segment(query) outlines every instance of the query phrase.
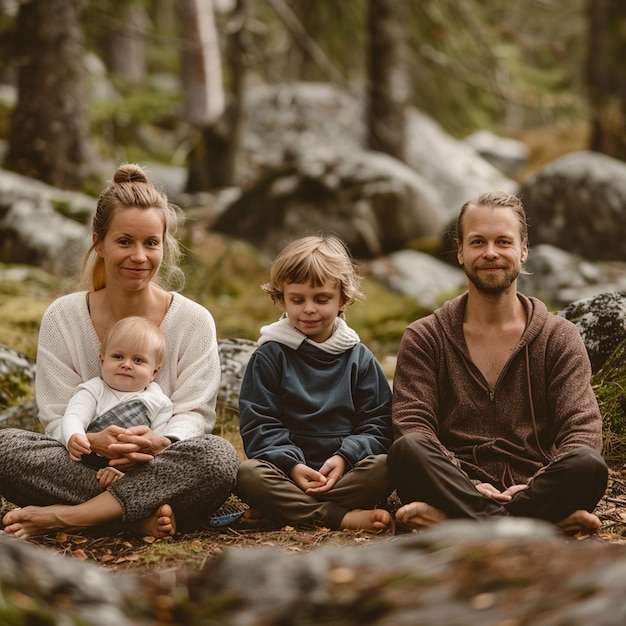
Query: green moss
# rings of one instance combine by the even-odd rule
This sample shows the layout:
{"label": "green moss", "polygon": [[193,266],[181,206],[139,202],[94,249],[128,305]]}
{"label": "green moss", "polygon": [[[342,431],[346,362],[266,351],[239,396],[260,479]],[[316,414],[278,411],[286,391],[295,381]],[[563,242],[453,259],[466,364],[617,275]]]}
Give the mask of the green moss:
{"label": "green moss", "polygon": [[619,345],[600,370],[592,377],[592,384],[597,397],[603,420],[604,454],[607,461],[616,466],[622,466],[626,461],[626,339],[619,344]]}

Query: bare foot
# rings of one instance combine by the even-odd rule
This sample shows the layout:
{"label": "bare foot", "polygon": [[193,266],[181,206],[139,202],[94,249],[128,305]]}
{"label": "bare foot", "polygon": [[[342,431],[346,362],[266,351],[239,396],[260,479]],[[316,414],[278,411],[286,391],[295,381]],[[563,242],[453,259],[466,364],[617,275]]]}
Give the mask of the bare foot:
{"label": "bare foot", "polygon": [[2,520],[4,527],[4,533],[21,538],[25,538],[45,534],[52,531],[62,530],[71,531],[81,530],[85,527],[70,522],[73,506],[60,504],[42,507],[32,506],[14,509],[6,513]]}
{"label": "bare foot", "polygon": [[340,528],[347,530],[370,530],[383,531],[393,529],[394,521],[390,513],[383,509],[373,509],[369,510],[355,509],[345,514],[341,521]]}
{"label": "bare foot", "polygon": [[593,534],[597,532],[603,524],[596,515],[584,510],[578,510],[556,524],[556,526],[566,534],[570,535],[574,535],[580,532],[587,534]]}
{"label": "bare foot", "polygon": [[176,531],[176,526],[175,517],[172,509],[169,504],[163,504],[150,516],[141,520],[134,525],[134,531],[144,536],[152,536],[158,539],[175,535]]}
{"label": "bare foot", "polygon": [[407,527],[417,529],[430,527],[447,520],[447,516],[440,510],[424,502],[411,502],[399,508],[396,513],[396,520]]}
{"label": "bare foot", "polygon": [[276,526],[277,523],[264,516],[258,509],[248,508],[243,513],[237,522],[244,526]]}

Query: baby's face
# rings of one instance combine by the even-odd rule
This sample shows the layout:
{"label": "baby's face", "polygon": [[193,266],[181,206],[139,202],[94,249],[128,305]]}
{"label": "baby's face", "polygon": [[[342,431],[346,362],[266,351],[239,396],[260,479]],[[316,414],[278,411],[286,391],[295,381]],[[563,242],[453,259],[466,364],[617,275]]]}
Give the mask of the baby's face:
{"label": "baby's face", "polygon": [[145,351],[135,350],[135,346],[124,346],[114,343],[106,347],[106,352],[100,356],[101,361],[102,379],[112,388],[119,391],[139,391],[147,387],[149,383],[153,381],[158,368],[153,354]]}

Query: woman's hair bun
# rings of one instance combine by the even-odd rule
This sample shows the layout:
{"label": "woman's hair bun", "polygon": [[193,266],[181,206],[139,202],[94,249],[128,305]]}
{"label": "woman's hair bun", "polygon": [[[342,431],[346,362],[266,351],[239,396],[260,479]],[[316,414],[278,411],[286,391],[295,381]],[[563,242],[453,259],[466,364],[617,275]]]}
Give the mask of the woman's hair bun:
{"label": "woman's hair bun", "polygon": [[114,182],[117,183],[133,182],[148,183],[148,177],[142,168],[136,164],[124,164],[119,166],[114,175]]}

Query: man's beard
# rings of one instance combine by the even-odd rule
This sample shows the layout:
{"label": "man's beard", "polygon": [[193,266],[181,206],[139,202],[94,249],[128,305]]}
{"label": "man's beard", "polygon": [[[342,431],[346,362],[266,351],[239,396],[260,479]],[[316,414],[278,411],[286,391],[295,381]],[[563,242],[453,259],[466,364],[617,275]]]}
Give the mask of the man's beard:
{"label": "man's beard", "polygon": [[464,266],[464,270],[468,278],[480,293],[492,296],[499,295],[508,289],[516,280],[520,273],[519,267],[511,267],[503,268],[496,274],[483,276],[479,271],[475,271]]}

